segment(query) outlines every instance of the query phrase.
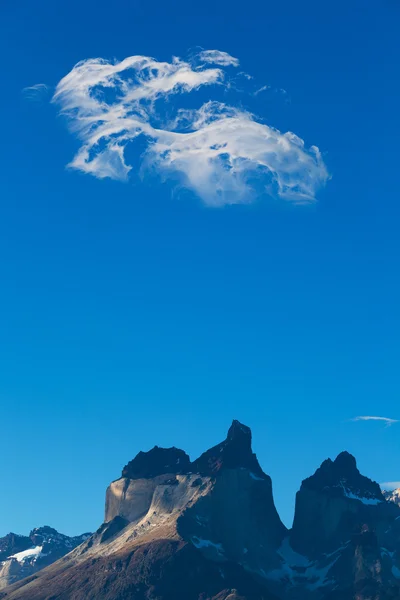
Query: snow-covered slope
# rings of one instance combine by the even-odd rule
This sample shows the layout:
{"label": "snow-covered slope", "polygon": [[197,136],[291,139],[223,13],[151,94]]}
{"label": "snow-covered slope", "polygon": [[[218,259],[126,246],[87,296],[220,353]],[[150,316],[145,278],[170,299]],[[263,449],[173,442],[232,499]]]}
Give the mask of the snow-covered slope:
{"label": "snow-covered slope", "polygon": [[0,539],[0,589],[3,589],[13,583],[33,574],[54,562],[68,553],[90,537],[91,533],[87,533],[80,536],[72,537],[61,534],[51,527],[45,526],[44,527],[33,529],[28,536],[22,536],[11,533]]}

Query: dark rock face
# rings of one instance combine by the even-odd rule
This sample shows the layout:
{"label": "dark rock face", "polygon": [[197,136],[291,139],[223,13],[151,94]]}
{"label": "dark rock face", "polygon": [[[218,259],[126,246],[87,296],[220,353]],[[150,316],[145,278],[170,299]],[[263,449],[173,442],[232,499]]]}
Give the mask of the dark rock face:
{"label": "dark rock face", "polygon": [[334,461],[328,459],[322,463],[321,467],[316,471],[314,475],[303,481],[302,487],[318,491],[324,491],[329,494],[342,497],[347,495],[362,498],[367,501],[383,501],[384,497],[379,485],[365,476],[361,475],[357,467],[356,460],[352,455],[347,452],[341,452]]}
{"label": "dark rock face", "polygon": [[215,478],[209,493],[200,498],[196,503],[188,506],[177,521],[177,529],[182,539],[190,541],[206,555],[222,561],[227,560],[238,563],[255,572],[260,571],[266,564],[272,567],[277,567],[280,561],[277,551],[287,533],[274,504],[270,478],[266,476],[261,478],[244,468],[221,470]]}
{"label": "dark rock face", "polygon": [[104,543],[120,532],[128,525],[128,521],[122,517],[116,516],[113,520],[107,523],[102,524],[100,528],[97,531],[95,535],[99,536],[100,540],[100,544]]}
{"label": "dark rock face", "polygon": [[378,484],[360,474],[353,456],[344,451],[333,462],[329,459],[323,462],[321,466],[314,475],[303,481],[301,488],[296,497],[295,517],[291,534],[291,545],[298,551],[310,556],[315,556],[322,552],[328,552],[348,541],[354,533],[361,531],[364,525],[383,531],[388,527],[396,514],[385,500]]}
{"label": "dark rock face", "polygon": [[193,472],[205,475],[216,475],[223,469],[247,468],[260,477],[268,478],[263,472],[251,447],[252,436],[250,428],[234,420],[228,432],[226,440],[203,453],[198,459],[191,463],[188,455],[182,450],[175,448],[161,448],[157,446],[147,452],[139,452],[137,456],[125,466],[122,472],[122,477],[132,479],[150,479],[163,474],[184,474],[188,472]]}
{"label": "dark rock face", "polygon": [[32,546],[32,542],[30,537],[18,535],[14,533],[10,533],[0,539],[0,561],[4,561],[8,557],[12,555],[26,550]]}
{"label": "dark rock face", "polygon": [[332,569],[332,575],[339,583],[333,591],[327,593],[326,600],[392,600],[400,598],[400,589],[392,575],[392,563],[387,560],[380,546],[376,534],[365,525],[361,532],[354,535]]}
{"label": "dark rock face", "polygon": [[156,446],[148,452],[141,452],[131,461],[125,466],[122,473],[122,477],[133,479],[149,479],[160,475],[169,473],[174,474],[181,473],[185,473],[189,470],[190,462],[189,456],[183,451],[174,447],[166,449]]}
{"label": "dark rock face", "polygon": [[224,469],[246,468],[252,472],[258,477],[267,479],[260,466],[251,446],[252,437],[250,428],[242,424],[238,421],[234,420],[228,432],[226,440],[205,452],[196,460],[192,463],[191,470],[199,473],[203,475],[216,475]]}

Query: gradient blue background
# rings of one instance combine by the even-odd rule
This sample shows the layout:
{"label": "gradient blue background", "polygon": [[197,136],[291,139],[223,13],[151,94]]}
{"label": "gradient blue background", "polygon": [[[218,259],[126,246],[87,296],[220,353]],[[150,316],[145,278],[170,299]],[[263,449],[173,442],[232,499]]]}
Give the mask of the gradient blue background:
{"label": "gradient blue background", "polygon": [[[322,460],[346,448],[357,456],[361,471],[379,481],[400,480],[400,424],[387,428],[378,423],[354,423],[349,420],[360,413],[399,418],[400,261],[398,167],[400,83],[399,3],[394,1],[259,1],[148,2],[89,0],[49,1],[3,0],[0,6],[1,97],[0,196],[0,397],[1,409],[0,536],[11,530],[22,533],[46,523],[70,535],[98,527],[102,519],[105,488],[131,457],[155,444],[184,447],[192,457],[223,438],[233,417],[253,427],[254,447],[265,470],[272,476],[277,507],[286,523],[291,524],[295,493],[302,479],[312,473]],[[41,81],[53,86],[81,59],[96,56],[121,59],[132,54],[148,54],[165,61],[197,46],[231,52],[261,83],[287,90],[289,100],[274,92],[258,96],[258,111],[270,126],[293,131],[322,150],[332,178],[315,207],[294,207],[265,198],[253,205],[208,209],[189,193],[174,198],[172,186],[153,179],[123,184],[64,170],[78,146],[50,103],[29,102],[20,90]]]}

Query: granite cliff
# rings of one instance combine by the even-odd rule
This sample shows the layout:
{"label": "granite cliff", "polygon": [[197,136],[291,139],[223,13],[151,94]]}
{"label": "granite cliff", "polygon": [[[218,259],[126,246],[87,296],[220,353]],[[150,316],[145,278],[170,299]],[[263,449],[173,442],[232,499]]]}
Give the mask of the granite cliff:
{"label": "granite cliff", "polygon": [[360,473],[354,457],[345,452],[323,462],[312,476],[304,480],[297,495],[293,527],[289,531],[282,523],[274,504],[271,479],[262,469],[252,449],[250,428],[234,420],[225,439],[192,462],[183,449],[156,447],[147,452],[141,452],[123,468],[121,477],[111,483],[106,491],[105,520],[96,532],[68,554],[35,575],[6,588],[0,597],[8,600],[400,600],[400,507],[384,495],[377,484]]}

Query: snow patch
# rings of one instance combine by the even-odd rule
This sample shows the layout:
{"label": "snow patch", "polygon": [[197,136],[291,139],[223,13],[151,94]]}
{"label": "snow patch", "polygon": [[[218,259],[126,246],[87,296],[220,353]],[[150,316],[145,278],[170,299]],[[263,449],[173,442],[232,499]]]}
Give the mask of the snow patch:
{"label": "snow patch", "polygon": [[218,543],[215,543],[209,540],[205,539],[198,538],[197,536],[193,536],[191,540],[194,546],[199,549],[210,548],[214,548],[219,554],[224,553],[224,550],[222,545]]}
{"label": "snow patch", "polygon": [[250,476],[253,480],[260,481],[265,481],[265,479],[261,477],[257,476],[252,472],[249,472]]}
{"label": "snow patch", "polygon": [[320,587],[326,586],[334,581],[331,579],[327,579],[327,576],[330,570],[336,562],[338,557],[323,568],[319,568],[315,566],[307,569],[307,578],[313,580],[308,583],[306,587],[310,590],[314,590]]}
{"label": "snow patch", "polygon": [[309,559],[305,556],[300,554],[293,550],[290,544],[289,538],[287,536],[283,541],[279,549],[278,548],[278,553],[285,562],[292,566],[303,567],[308,567],[311,563]]}
{"label": "snow patch", "polygon": [[361,502],[366,505],[377,505],[382,503],[384,501],[380,499],[372,497],[359,496],[353,493],[345,488],[343,488],[344,494],[348,498],[357,500]]}
{"label": "snow patch", "polygon": [[329,559],[335,557],[326,564],[326,561],[314,562],[310,561],[307,557],[294,551],[290,545],[289,538],[285,538],[279,548],[278,553],[283,560],[280,568],[266,573],[263,570],[262,575],[266,578],[274,581],[278,581],[292,585],[304,585],[308,590],[312,591],[320,587],[333,583],[332,579],[328,579],[328,573],[339,558],[340,548],[324,559]]}
{"label": "snow patch", "polygon": [[19,562],[23,564],[26,560],[31,559],[35,562],[39,557],[43,555],[42,552],[43,547],[41,546],[36,546],[36,547],[17,553],[9,557],[10,559],[13,558],[17,560]]}

